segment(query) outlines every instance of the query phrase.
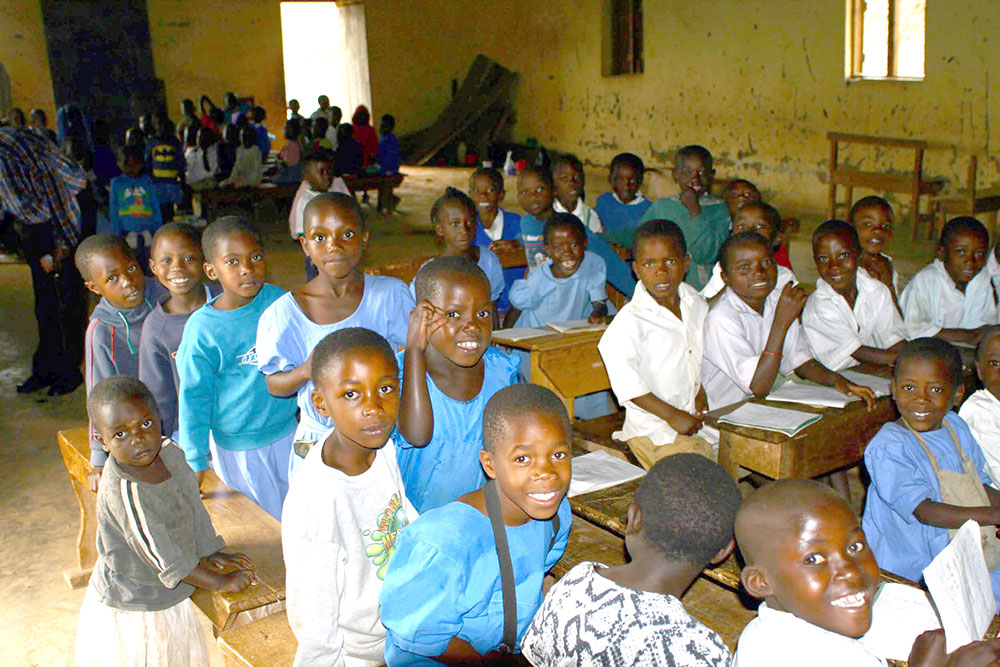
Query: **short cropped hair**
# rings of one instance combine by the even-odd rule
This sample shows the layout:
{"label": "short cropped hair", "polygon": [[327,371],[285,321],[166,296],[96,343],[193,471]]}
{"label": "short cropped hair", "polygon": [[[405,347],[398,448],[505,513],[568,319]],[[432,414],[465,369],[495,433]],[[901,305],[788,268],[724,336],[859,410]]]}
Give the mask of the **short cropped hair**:
{"label": "short cropped hair", "polygon": [[571,426],[565,406],[551,390],[534,384],[514,384],[500,390],[490,398],[483,412],[483,439],[485,449],[491,453],[496,453],[497,444],[504,440],[507,423],[510,419],[534,415],[546,415],[555,417],[560,420],[568,436],[571,432]]}
{"label": "short cropped hair", "polygon": [[140,163],[144,161],[144,154],[145,148],[143,145],[131,144],[125,144],[120,150],[120,158],[122,165],[131,159],[138,160]]}
{"label": "short cropped hair", "polygon": [[859,253],[861,252],[861,247],[858,235],[856,229],[848,223],[841,220],[831,219],[821,224],[814,232],[812,236],[812,244],[814,251],[818,242],[822,237],[835,234],[846,240],[850,248]]}
{"label": "short cropped hair", "polygon": [[859,210],[863,208],[878,207],[883,208],[892,214],[892,208],[888,200],[880,196],[874,195],[861,198],[853,204],[849,216],[849,220],[853,220]]}
{"label": "short cropped hair", "polygon": [[307,169],[312,163],[324,163],[331,164],[336,160],[333,152],[327,149],[318,149],[308,153],[303,157],[301,162],[303,170]]}
{"label": "short cropped hair", "polygon": [[893,370],[893,379],[897,378],[899,371],[905,361],[913,359],[926,359],[942,361],[948,364],[952,386],[956,387],[962,382],[962,362],[960,353],[953,345],[946,341],[937,338],[925,337],[907,341],[898,352]]}
{"label": "short cropped hair", "polygon": [[92,281],[91,268],[94,258],[115,249],[119,250],[134,259],[134,255],[131,249],[122,237],[106,233],[92,235],[84,239],[76,249],[74,257],[74,264],[85,281]]}
{"label": "short cropped hair", "polygon": [[758,233],[748,231],[730,236],[723,241],[719,253],[719,262],[723,271],[728,274],[730,265],[730,255],[735,248],[754,243],[758,243],[766,247],[769,252],[773,253],[770,240],[766,239]]}
{"label": "short cropped hair", "polygon": [[549,243],[551,239],[551,235],[556,229],[563,228],[571,229],[580,238],[587,240],[586,228],[580,220],[574,215],[570,213],[555,213],[550,220],[545,223],[543,229],[543,239],[545,244]]}
{"label": "short cropped hair", "polygon": [[442,208],[447,204],[454,203],[465,206],[472,216],[475,217],[477,210],[474,202],[467,194],[453,187],[447,187],[444,194],[435,201],[430,212],[430,218],[432,222],[437,222]]}
{"label": "short cropped hair", "polygon": [[489,290],[489,282],[485,274],[476,264],[464,257],[456,256],[443,256],[432,259],[421,267],[413,281],[416,301],[431,300],[438,294],[441,281],[447,276],[463,276],[479,282]]}
{"label": "short cropped hair", "polygon": [[724,197],[738,185],[744,185],[751,188],[758,193],[758,199],[760,196],[760,189],[753,183],[747,179],[737,178],[729,182],[723,190],[723,195]]}
{"label": "short cropped hair", "polygon": [[314,197],[306,206],[303,211],[303,220],[305,219],[310,209],[319,205],[323,202],[331,202],[335,207],[346,209],[355,215],[358,221],[360,230],[364,232],[366,228],[366,222],[363,210],[358,202],[353,196],[339,192],[324,192]]}
{"label": "short cropped hair", "polygon": [[553,172],[560,166],[569,165],[581,172],[583,171],[583,166],[581,161],[575,154],[567,153],[557,153],[552,159],[551,164],[551,168]]}
{"label": "short cropped hair", "polygon": [[374,350],[382,354],[394,369],[394,374],[398,374],[398,364],[390,344],[379,334],[369,329],[360,327],[350,327],[332,332],[321,340],[312,353],[311,371],[313,382],[319,385],[336,362],[349,353],[361,349]]}
{"label": "short cropped hair", "polygon": [[988,342],[1000,334],[1000,325],[991,325],[984,330],[977,346],[976,353],[977,361],[981,361],[985,349]]}
{"label": "short cropped hair", "polygon": [[675,168],[680,168],[683,162],[684,158],[691,156],[696,156],[700,158],[705,168],[708,169],[713,169],[713,159],[712,155],[708,149],[700,145],[687,145],[678,150],[675,159]]}
{"label": "short cropped hair", "polygon": [[721,466],[698,454],[683,453],[666,457],[656,462],[639,484],[635,501],[641,511],[642,525],[648,542],[667,557],[703,567],[733,539],[735,518],[740,507],[742,496],[731,476]]}
{"label": "short cropped hair", "polygon": [[198,229],[187,223],[181,222],[170,222],[160,227],[153,236],[152,247],[155,248],[159,239],[168,234],[174,233],[182,236],[196,247],[201,249],[201,234]]}
{"label": "short cropped hair", "polygon": [[253,107],[254,121],[258,123],[262,122],[266,117],[266,111],[263,107],[258,105]]}
{"label": "short cropped hair", "polygon": [[939,242],[941,247],[946,247],[955,235],[966,233],[978,236],[983,240],[984,244],[988,247],[989,243],[989,235],[984,225],[974,217],[968,216],[961,216],[952,219],[947,222],[942,229]]}
{"label": "short cropped hair", "polygon": [[245,217],[234,215],[227,215],[220,218],[207,226],[202,236],[202,246],[205,259],[209,262],[214,261],[220,242],[227,236],[237,232],[246,234],[252,237],[263,247],[262,237],[256,228]]}
{"label": "short cropped hair", "polygon": [[473,173],[470,178],[470,184],[476,178],[480,176],[484,176],[488,178],[493,186],[498,191],[503,191],[505,188],[504,180],[503,176],[499,170],[493,167],[478,167]]}
{"label": "short cropped hair", "polygon": [[396,121],[394,116],[390,114],[384,114],[380,120],[380,125],[385,125],[388,132],[392,132],[395,127]]}
{"label": "short cropped hair", "polygon": [[643,161],[636,155],[631,153],[625,152],[616,155],[612,160],[609,167],[609,172],[612,176],[619,165],[631,166],[637,173],[641,179],[645,170]]}
{"label": "short cropped hair", "polygon": [[87,394],[86,405],[88,415],[91,420],[95,420],[95,415],[109,405],[129,399],[137,398],[141,400],[158,415],[160,414],[156,402],[147,386],[136,378],[125,375],[114,375],[105,378],[96,384]]}
{"label": "short cropped hair", "polygon": [[685,238],[682,231],[677,224],[672,221],[658,219],[656,220],[648,220],[640,224],[635,233],[632,247],[633,255],[635,255],[641,242],[650,238],[661,237],[669,239],[680,249],[682,253],[687,253],[687,246]]}
{"label": "short cropped hair", "polygon": [[781,216],[777,209],[770,205],[760,200],[748,203],[734,214],[734,219],[742,210],[754,207],[758,207],[762,211],[765,218],[771,225],[773,237],[769,240],[773,241],[781,231]]}
{"label": "short cropped hair", "polygon": [[550,169],[544,166],[538,165],[528,165],[519,175],[519,177],[529,174],[534,174],[547,185],[550,189],[554,189],[554,181],[552,173]]}

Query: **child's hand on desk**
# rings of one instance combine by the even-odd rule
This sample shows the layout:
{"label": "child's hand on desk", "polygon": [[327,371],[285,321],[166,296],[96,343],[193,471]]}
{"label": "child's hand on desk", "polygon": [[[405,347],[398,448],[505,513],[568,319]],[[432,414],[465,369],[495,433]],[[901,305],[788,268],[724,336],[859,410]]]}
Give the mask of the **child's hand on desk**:
{"label": "child's hand on desk", "polygon": [[958,649],[950,655],[945,652],[945,638],[942,630],[935,630],[922,633],[914,642],[908,660],[908,666],[913,667],[984,667],[997,664],[1000,653],[1000,639],[995,639],[973,642]]}
{"label": "child's hand on desk", "polygon": [[519,241],[510,239],[492,241],[488,247],[496,254],[513,253],[522,249],[521,243]]}
{"label": "child's hand on desk", "polygon": [[608,314],[607,302],[603,301],[596,301],[592,303],[593,310],[588,319],[589,324],[605,324],[610,322],[612,318]]}
{"label": "child's hand on desk", "polygon": [[802,311],[807,301],[807,296],[802,288],[798,284],[787,283],[782,290],[775,312],[774,319],[775,324],[779,324],[786,329],[792,324]]}
{"label": "child's hand on desk", "polygon": [[103,466],[94,466],[88,474],[88,485],[91,491],[97,492],[103,469]]}
{"label": "child's hand on desk", "polygon": [[678,410],[672,419],[667,420],[671,427],[680,434],[689,436],[695,434],[702,428],[704,415],[701,411],[697,411],[693,414]]}
{"label": "child's hand on desk", "polygon": [[857,397],[864,401],[869,412],[874,409],[876,402],[876,397],[873,391],[868,387],[852,384],[840,375],[835,381],[834,386],[837,391],[845,395]]}
{"label": "child's hand on desk", "polygon": [[409,319],[407,337],[407,348],[422,352],[426,349],[430,336],[445,323],[445,314],[429,302],[424,300],[417,304],[410,314]]}
{"label": "child's hand on desk", "polygon": [[220,551],[208,556],[205,560],[209,566],[222,572],[227,572],[235,570],[253,570],[253,562],[249,557],[241,553],[225,553]]}
{"label": "child's hand on desk", "polygon": [[222,581],[217,590],[223,592],[238,592],[244,590],[254,583],[256,579],[254,573],[250,570],[236,570],[223,576]]}

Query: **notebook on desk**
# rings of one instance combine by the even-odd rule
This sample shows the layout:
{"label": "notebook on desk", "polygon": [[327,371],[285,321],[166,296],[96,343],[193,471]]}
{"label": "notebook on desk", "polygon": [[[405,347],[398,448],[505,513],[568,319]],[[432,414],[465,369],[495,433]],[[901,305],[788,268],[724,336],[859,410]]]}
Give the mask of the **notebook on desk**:
{"label": "notebook on desk", "polygon": [[776,431],[789,436],[793,436],[811,424],[821,419],[823,415],[796,410],[792,410],[754,403],[745,403],[735,410],[718,418],[718,422]]}
{"label": "notebook on desk", "polygon": [[592,324],[586,319],[552,322],[547,322],[547,326],[561,333],[575,333],[589,331],[600,331],[607,328],[607,324]]}

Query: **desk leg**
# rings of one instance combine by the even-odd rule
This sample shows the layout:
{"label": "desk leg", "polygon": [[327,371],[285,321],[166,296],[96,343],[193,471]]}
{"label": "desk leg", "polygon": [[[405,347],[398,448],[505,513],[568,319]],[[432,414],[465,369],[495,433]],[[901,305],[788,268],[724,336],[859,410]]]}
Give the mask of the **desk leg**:
{"label": "desk leg", "polygon": [[732,443],[727,433],[721,431],[718,452],[718,464],[723,467],[728,474],[732,477],[734,481],[738,481],[739,475],[739,462],[734,460]]}
{"label": "desk leg", "polygon": [[97,521],[96,514],[96,494],[73,476],[69,476],[70,482],[78,501],[80,508],[80,526],[77,542],[77,548],[78,568],[64,571],[64,577],[71,588],[76,589],[86,586],[97,557],[96,544]]}
{"label": "desk leg", "polygon": [[553,391],[556,395],[563,403],[566,408],[570,422],[572,423],[574,418],[574,397],[568,397],[562,394],[541,367],[540,360],[540,354],[533,351],[530,355],[530,373],[531,383],[548,388]]}

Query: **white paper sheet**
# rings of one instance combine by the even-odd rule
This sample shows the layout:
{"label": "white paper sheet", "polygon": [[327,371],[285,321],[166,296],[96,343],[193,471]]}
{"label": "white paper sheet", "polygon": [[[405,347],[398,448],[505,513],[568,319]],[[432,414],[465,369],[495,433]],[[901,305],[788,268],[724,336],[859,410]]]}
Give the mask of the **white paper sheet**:
{"label": "white paper sheet", "polygon": [[903,661],[907,660],[914,641],[924,631],[938,629],[941,625],[926,592],[921,589],[903,584],[886,582],[881,585],[873,607],[871,628],[860,640],[881,658]]}
{"label": "white paper sheet", "polygon": [[877,397],[890,396],[891,379],[863,373],[853,370],[845,370],[840,372],[849,382],[870,388],[875,393]]}
{"label": "white paper sheet", "polygon": [[499,340],[517,341],[549,335],[553,335],[551,330],[540,328],[513,328],[497,330],[493,332],[493,337]]}
{"label": "white paper sheet", "polygon": [[837,408],[844,408],[848,402],[860,399],[842,394],[832,387],[801,383],[789,380],[768,395],[767,400],[781,401],[818,406]]}
{"label": "white paper sheet", "polygon": [[957,532],[949,545],[942,550],[923,571],[925,581],[940,615],[946,641],[946,651],[950,653],[971,642],[982,639],[997,610],[982,548],[979,524],[969,519]]}
{"label": "white paper sheet", "polygon": [[606,488],[642,477],[646,473],[643,469],[628,463],[606,452],[598,450],[572,459],[572,476],[568,496],[572,497]]}
{"label": "white paper sheet", "polygon": [[572,333],[584,331],[596,331],[608,328],[606,324],[592,324],[586,319],[577,320],[552,322],[547,322],[547,326],[561,333]]}
{"label": "white paper sheet", "polygon": [[790,436],[795,434],[810,424],[820,419],[822,415],[795,410],[786,409],[754,403],[746,403],[735,410],[719,418],[719,421],[739,425],[761,428],[780,432]]}

